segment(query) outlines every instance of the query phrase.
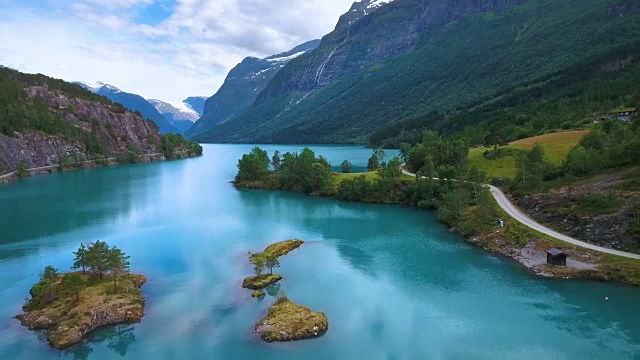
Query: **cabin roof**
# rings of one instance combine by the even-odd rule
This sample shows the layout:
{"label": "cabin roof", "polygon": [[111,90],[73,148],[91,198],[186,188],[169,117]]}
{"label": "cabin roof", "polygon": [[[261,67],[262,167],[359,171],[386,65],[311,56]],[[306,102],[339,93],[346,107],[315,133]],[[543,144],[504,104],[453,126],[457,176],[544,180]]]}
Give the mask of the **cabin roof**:
{"label": "cabin roof", "polygon": [[557,256],[564,255],[566,256],[567,254],[563,251],[556,248],[553,248],[546,251],[548,252],[546,253],[550,254],[555,257]]}

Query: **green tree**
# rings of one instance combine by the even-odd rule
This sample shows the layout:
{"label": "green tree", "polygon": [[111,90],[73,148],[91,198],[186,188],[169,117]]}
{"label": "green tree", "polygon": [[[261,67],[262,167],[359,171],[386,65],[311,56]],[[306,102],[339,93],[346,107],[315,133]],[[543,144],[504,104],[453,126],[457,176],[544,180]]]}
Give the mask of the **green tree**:
{"label": "green tree", "polygon": [[270,161],[267,152],[255,146],[249,154],[245,154],[238,162],[238,167],[239,171],[236,177],[236,180],[241,181],[253,181],[264,180],[269,174],[269,167]]}
{"label": "green tree", "polygon": [[342,173],[351,173],[352,171],[352,165],[348,160],[344,160],[341,165],[342,169]]}
{"label": "green tree", "polygon": [[264,258],[264,262],[265,266],[269,269],[269,273],[273,275],[273,269],[280,266],[280,265],[279,261],[277,257],[270,254],[267,254]]}
{"label": "green tree", "polygon": [[80,274],[76,273],[70,273],[72,274],[67,274],[63,277],[62,282],[63,287],[68,291],[75,294],[76,298],[76,302],[80,300],[80,293],[85,287],[85,282]]}
{"label": "green tree", "polygon": [[465,179],[466,182],[473,191],[475,197],[478,198],[479,189],[481,189],[487,181],[486,174],[478,170],[477,166],[473,165],[467,171]]}
{"label": "green tree", "polygon": [[376,171],[379,167],[380,169],[380,163],[377,156],[375,154],[372,154],[368,161],[368,163],[367,167],[368,171]]}
{"label": "green tree", "polygon": [[258,255],[255,255],[251,256],[251,261],[254,266],[253,269],[256,276],[260,276],[264,270],[266,265],[266,259],[262,256]]}
{"label": "green tree", "polygon": [[111,272],[113,277],[114,283],[114,291],[117,290],[117,277],[123,275],[128,274],[130,270],[130,266],[129,257],[119,249],[114,246],[108,251],[108,268]]}
{"label": "green tree", "polygon": [[632,217],[632,231],[635,233],[640,233],[640,198],[634,198],[631,203],[630,210]]}
{"label": "green tree", "polygon": [[333,188],[333,174],[331,166],[327,159],[320,155],[313,163],[311,167],[310,176],[307,178],[305,186],[306,187],[305,191],[310,194],[315,193],[325,193],[330,192]]}
{"label": "green tree", "polygon": [[276,150],[272,158],[272,165],[274,169],[275,172],[278,172],[279,168],[280,168],[281,160],[280,152],[277,150]]}
{"label": "green tree", "polygon": [[403,163],[406,163],[408,159],[411,152],[411,145],[407,143],[401,143],[400,146],[400,158],[402,159]]}
{"label": "green tree", "polygon": [[442,221],[448,224],[454,225],[463,219],[469,206],[470,197],[468,192],[465,188],[461,187],[445,194],[440,203],[438,210],[438,218]]}
{"label": "green tree", "polygon": [[44,270],[40,272],[39,276],[41,281],[45,281],[54,280],[58,275],[58,269],[50,265],[49,265],[44,268]]}
{"label": "green tree", "polygon": [[83,275],[85,272],[86,274],[86,264],[87,250],[86,246],[82,243],[81,244],[77,251],[72,253],[75,255],[73,264],[72,269],[77,269],[82,268]]}
{"label": "green tree", "polygon": [[399,157],[395,157],[389,161],[390,162],[383,167],[380,167],[377,171],[379,176],[383,179],[388,179],[395,180],[399,179],[402,175],[402,161]]}
{"label": "green tree", "polygon": [[17,175],[19,178],[23,178],[27,176],[28,176],[28,169],[25,163],[21,161],[16,165],[16,169]]}
{"label": "green tree", "polygon": [[429,154],[427,154],[424,159],[423,165],[418,170],[418,175],[425,177],[428,179],[432,179],[436,177],[437,175],[435,165],[433,161],[433,157]]}
{"label": "green tree", "polygon": [[109,258],[110,251],[108,246],[105,242],[99,241],[94,242],[96,243],[89,243],[87,251],[85,257],[85,263],[86,267],[90,269],[91,273],[101,279],[102,279],[105,272],[109,271],[110,267]]}

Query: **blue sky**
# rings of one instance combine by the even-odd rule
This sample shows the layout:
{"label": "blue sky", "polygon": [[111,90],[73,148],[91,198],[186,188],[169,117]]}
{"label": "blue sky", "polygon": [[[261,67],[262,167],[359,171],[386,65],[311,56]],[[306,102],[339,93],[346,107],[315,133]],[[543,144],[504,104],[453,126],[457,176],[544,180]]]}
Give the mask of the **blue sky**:
{"label": "blue sky", "polygon": [[101,81],[143,96],[168,101],[179,101],[189,96],[211,96],[220,86],[229,70],[247,56],[262,57],[282,52],[311,39],[319,38],[332,30],[340,15],[349,10],[352,0],[34,0],[28,1],[0,0],[0,64],[31,73],[37,72],[71,81]]}

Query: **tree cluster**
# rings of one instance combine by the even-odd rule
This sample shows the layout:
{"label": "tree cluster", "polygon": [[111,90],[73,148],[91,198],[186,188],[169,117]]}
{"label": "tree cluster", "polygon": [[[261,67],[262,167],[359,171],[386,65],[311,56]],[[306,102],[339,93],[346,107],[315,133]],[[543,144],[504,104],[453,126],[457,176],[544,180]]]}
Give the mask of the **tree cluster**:
{"label": "tree cluster", "polygon": [[[330,163],[322,156],[317,156],[310,148],[305,148],[299,153],[292,153],[288,152],[281,156],[279,152],[275,153],[271,160],[266,151],[256,147],[249,154],[245,154],[238,162],[238,173],[236,177],[236,182],[264,182],[271,188],[301,191],[308,193],[330,193],[333,189],[333,173]],[[273,169],[271,172],[271,164]]]}
{"label": "tree cluster", "polygon": [[168,133],[163,135],[161,141],[161,145],[163,153],[166,159],[175,159],[177,151],[184,151],[191,155],[198,156],[202,155],[203,149],[201,145],[196,142],[186,140],[181,134]]}
{"label": "tree cluster", "polygon": [[422,142],[409,150],[406,146],[403,150],[408,168],[413,172],[429,178],[437,177],[447,179],[455,179],[463,176],[466,168],[468,153],[468,145],[462,140],[445,139],[441,138],[439,134],[433,131],[428,131],[423,137]]}
{"label": "tree cluster", "polygon": [[256,276],[261,276],[265,269],[268,269],[269,274],[273,274],[273,269],[281,266],[277,257],[269,253],[263,252],[264,253],[252,254],[251,253],[250,260],[254,267],[254,272]]}
{"label": "tree cluster", "polygon": [[105,274],[109,273],[113,276],[114,286],[115,290],[117,287],[117,280],[118,276],[129,273],[130,268],[129,257],[116,246],[109,247],[107,242],[97,241],[95,242],[86,244],[81,244],[77,251],[74,253],[75,257],[72,269],[82,269],[83,273],[89,272],[93,276],[99,279],[103,278]]}

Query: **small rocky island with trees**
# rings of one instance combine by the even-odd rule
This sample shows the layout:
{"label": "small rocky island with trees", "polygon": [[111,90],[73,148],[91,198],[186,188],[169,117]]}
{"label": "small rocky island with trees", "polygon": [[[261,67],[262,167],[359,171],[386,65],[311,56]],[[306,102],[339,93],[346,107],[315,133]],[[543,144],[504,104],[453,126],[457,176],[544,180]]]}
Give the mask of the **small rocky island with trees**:
{"label": "small rocky island with trees", "polygon": [[[276,301],[270,308],[266,316],[255,324],[256,334],[263,340],[269,342],[280,342],[316,338],[325,334],[328,328],[328,320],[324,312],[315,312],[288,299],[287,294],[279,293]],[[252,296],[262,300],[265,296],[263,289],[280,281],[283,277],[277,274],[273,274],[273,269],[280,266],[278,258],[285,255],[301,246],[305,242],[301,240],[287,240],[269,245],[262,253],[249,254],[250,260],[254,267],[255,276],[245,278],[241,287],[253,290]],[[264,273],[265,269],[268,269],[268,273]]]}
{"label": "small rocky island with trees", "polygon": [[48,330],[48,341],[54,348],[63,349],[79,342],[91,332],[102,326],[140,321],[144,314],[145,299],[140,290],[146,279],[143,275],[129,274],[130,265],[128,256],[115,246],[109,247],[107,243],[99,241],[82,245],[74,253],[75,257],[72,268],[81,271],[61,274],[52,266],[47,266],[40,274],[40,281],[30,289],[31,297],[23,307],[24,313],[15,317],[31,330]]}

